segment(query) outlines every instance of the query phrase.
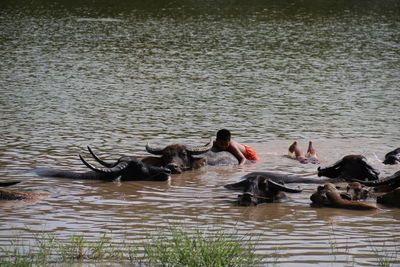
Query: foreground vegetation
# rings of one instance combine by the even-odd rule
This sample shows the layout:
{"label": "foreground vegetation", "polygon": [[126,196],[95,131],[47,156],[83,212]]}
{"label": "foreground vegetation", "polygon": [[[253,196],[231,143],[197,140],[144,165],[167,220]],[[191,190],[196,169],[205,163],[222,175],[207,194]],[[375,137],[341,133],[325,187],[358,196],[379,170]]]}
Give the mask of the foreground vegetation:
{"label": "foreground vegetation", "polygon": [[221,231],[209,232],[198,230],[193,233],[182,230],[173,229],[156,237],[150,237],[148,241],[143,244],[123,241],[119,242],[113,240],[105,235],[96,240],[89,240],[80,235],[72,235],[69,240],[56,239],[52,234],[43,234],[36,236],[32,243],[26,245],[20,240],[12,240],[8,248],[0,248],[0,266],[52,266],[56,264],[95,263],[112,263],[116,265],[149,266],[255,266],[260,265],[260,261],[254,254],[254,249],[250,244],[250,240],[245,240],[234,234],[228,234]]}
{"label": "foreground vegetation", "polygon": [[[52,234],[43,233],[36,235],[34,239],[29,242],[16,238],[10,242],[10,246],[0,248],[0,266],[16,266],[20,267],[41,266],[65,266],[72,265],[76,266],[90,264],[90,265],[117,266],[161,266],[165,267],[182,266],[196,267],[211,266],[221,267],[228,266],[261,266],[267,262],[266,266],[279,266],[280,259],[284,258],[284,252],[276,248],[270,255],[256,256],[252,240],[241,237],[236,232],[230,233],[218,230],[198,230],[190,231],[176,228],[172,228],[155,236],[150,236],[141,243],[129,241],[125,238],[115,240],[105,235],[95,240],[86,238],[82,235],[73,235],[66,240],[57,238]],[[378,266],[386,267],[395,266],[399,263],[398,257],[400,253],[399,247],[391,251],[383,249],[378,245],[371,244],[371,253],[376,256]],[[348,266],[357,266],[355,260],[347,250],[343,251],[339,247],[333,234],[328,242],[331,249],[331,256],[332,262],[337,262],[336,255],[345,255],[349,257],[344,264]]]}

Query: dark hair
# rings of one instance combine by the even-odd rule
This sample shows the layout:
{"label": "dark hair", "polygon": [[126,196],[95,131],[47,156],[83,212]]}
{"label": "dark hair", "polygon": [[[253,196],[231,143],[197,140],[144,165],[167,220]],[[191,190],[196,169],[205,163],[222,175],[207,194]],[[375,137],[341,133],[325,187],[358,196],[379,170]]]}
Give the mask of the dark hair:
{"label": "dark hair", "polygon": [[222,129],[218,131],[217,134],[216,140],[219,141],[230,141],[231,137],[231,134],[229,130],[225,129]]}

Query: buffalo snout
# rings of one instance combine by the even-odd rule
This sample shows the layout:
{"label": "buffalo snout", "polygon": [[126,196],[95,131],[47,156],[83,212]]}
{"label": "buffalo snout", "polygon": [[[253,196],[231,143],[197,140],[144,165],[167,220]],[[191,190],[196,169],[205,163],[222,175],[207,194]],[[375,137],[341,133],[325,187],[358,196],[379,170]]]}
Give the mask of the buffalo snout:
{"label": "buffalo snout", "polygon": [[183,170],[179,165],[174,163],[169,163],[171,164],[167,164],[166,167],[166,168],[170,170],[172,174],[180,174],[184,171]]}

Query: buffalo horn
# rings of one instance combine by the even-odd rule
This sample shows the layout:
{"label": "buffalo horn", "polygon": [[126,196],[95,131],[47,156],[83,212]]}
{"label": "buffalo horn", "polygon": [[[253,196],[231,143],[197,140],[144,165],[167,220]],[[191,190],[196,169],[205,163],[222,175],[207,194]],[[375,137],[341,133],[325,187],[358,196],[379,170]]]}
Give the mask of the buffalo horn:
{"label": "buffalo horn", "polygon": [[208,151],[213,147],[213,142],[211,138],[210,141],[210,142],[205,145],[201,146],[186,146],[186,150],[192,154],[192,155],[196,155],[204,153]]}
{"label": "buffalo horn", "polygon": [[317,175],[318,173],[318,171],[314,171],[316,172],[301,174],[297,174],[297,176],[306,176]]}
{"label": "buffalo horn", "polygon": [[275,182],[270,179],[268,179],[268,186],[271,188],[275,188],[273,189],[277,190],[290,193],[299,193],[303,191],[299,188],[300,189],[295,189],[287,187],[285,185]]}
{"label": "buffalo horn", "polygon": [[397,171],[397,172],[390,176],[386,177],[385,178],[373,181],[364,181],[356,179],[351,180],[357,182],[358,182],[364,185],[372,187],[376,186],[385,185],[392,183],[396,181],[396,182],[400,180],[400,171]]}
{"label": "buffalo horn", "polygon": [[106,167],[111,168],[115,166],[115,164],[113,164],[107,163],[102,160],[98,157],[97,156],[91,149],[89,146],[87,146],[88,150],[92,156],[97,162]]}
{"label": "buffalo horn", "polygon": [[90,169],[96,172],[103,173],[111,174],[114,173],[118,173],[122,171],[127,167],[129,163],[127,162],[120,162],[113,167],[111,168],[98,168],[92,165],[85,160],[83,158],[80,154],[79,156],[80,158],[83,163]]}
{"label": "buffalo horn", "polygon": [[162,155],[164,149],[162,148],[156,147],[152,147],[149,145],[149,141],[146,145],[146,147],[145,147],[147,152],[154,155]]}
{"label": "buffalo horn", "polygon": [[0,182],[0,187],[4,187],[14,185],[19,183],[22,181],[10,181],[8,182]]}

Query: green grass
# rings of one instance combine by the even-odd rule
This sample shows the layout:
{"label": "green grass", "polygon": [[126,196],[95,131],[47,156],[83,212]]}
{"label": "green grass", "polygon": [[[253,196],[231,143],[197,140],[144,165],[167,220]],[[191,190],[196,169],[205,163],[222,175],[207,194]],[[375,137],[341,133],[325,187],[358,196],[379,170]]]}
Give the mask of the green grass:
{"label": "green grass", "polygon": [[[33,239],[29,241],[18,238],[13,239],[7,247],[0,247],[0,266],[8,267],[55,266],[83,265],[88,264],[96,265],[109,264],[124,266],[166,267],[183,266],[189,267],[260,266],[279,266],[279,259],[285,256],[285,251],[277,247],[269,254],[262,257],[256,255],[251,239],[235,232],[227,232],[222,230],[208,229],[198,229],[190,230],[183,227],[176,226],[154,235],[149,235],[145,241],[138,242],[128,241],[125,237],[114,240],[105,234],[95,240],[86,238],[82,235],[72,235],[67,240],[58,238],[53,234],[42,233],[35,235]],[[389,249],[379,244],[370,243],[370,253],[374,255],[377,260],[377,266],[386,267],[397,266],[400,253],[397,239],[392,241],[396,249]],[[336,255],[347,255],[347,261],[346,266],[357,266],[357,260],[348,248],[340,246],[333,232],[328,243],[331,249],[332,262],[337,262]]]}
{"label": "green grass", "polygon": [[10,246],[5,248],[0,248],[0,266],[49,266],[58,263],[66,263],[68,264],[84,262],[115,261],[121,261],[132,260],[131,255],[134,253],[131,245],[124,242],[117,245],[108,237],[104,235],[97,240],[91,240],[85,239],[83,235],[72,235],[69,240],[56,239],[54,235],[48,234],[35,235],[34,241],[26,245],[21,239],[16,239],[10,242]]}
{"label": "green grass", "polygon": [[145,253],[151,266],[233,266],[255,266],[260,265],[260,260],[254,255],[254,249],[250,244],[249,240],[240,237],[235,233],[230,234],[219,231],[213,233],[197,230],[193,233],[190,233],[186,230],[175,229],[171,231],[171,235],[163,235],[160,237],[153,237],[150,243],[145,246]]}
{"label": "green grass", "polygon": [[255,257],[254,250],[249,241],[239,237],[236,233],[230,234],[220,231],[213,232],[197,230],[193,233],[177,229],[172,229],[157,236],[150,236],[145,244],[137,244],[133,242],[115,241],[105,235],[96,240],[90,240],[81,235],[73,235],[67,240],[56,239],[53,234],[42,234],[35,236],[34,240],[27,244],[20,240],[16,239],[10,242],[10,246],[0,249],[0,266],[16,266],[20,267],[41,266],[53,266],[57,264],[108,263],[136,266],[252,266],[259,265],[259,260]]}

